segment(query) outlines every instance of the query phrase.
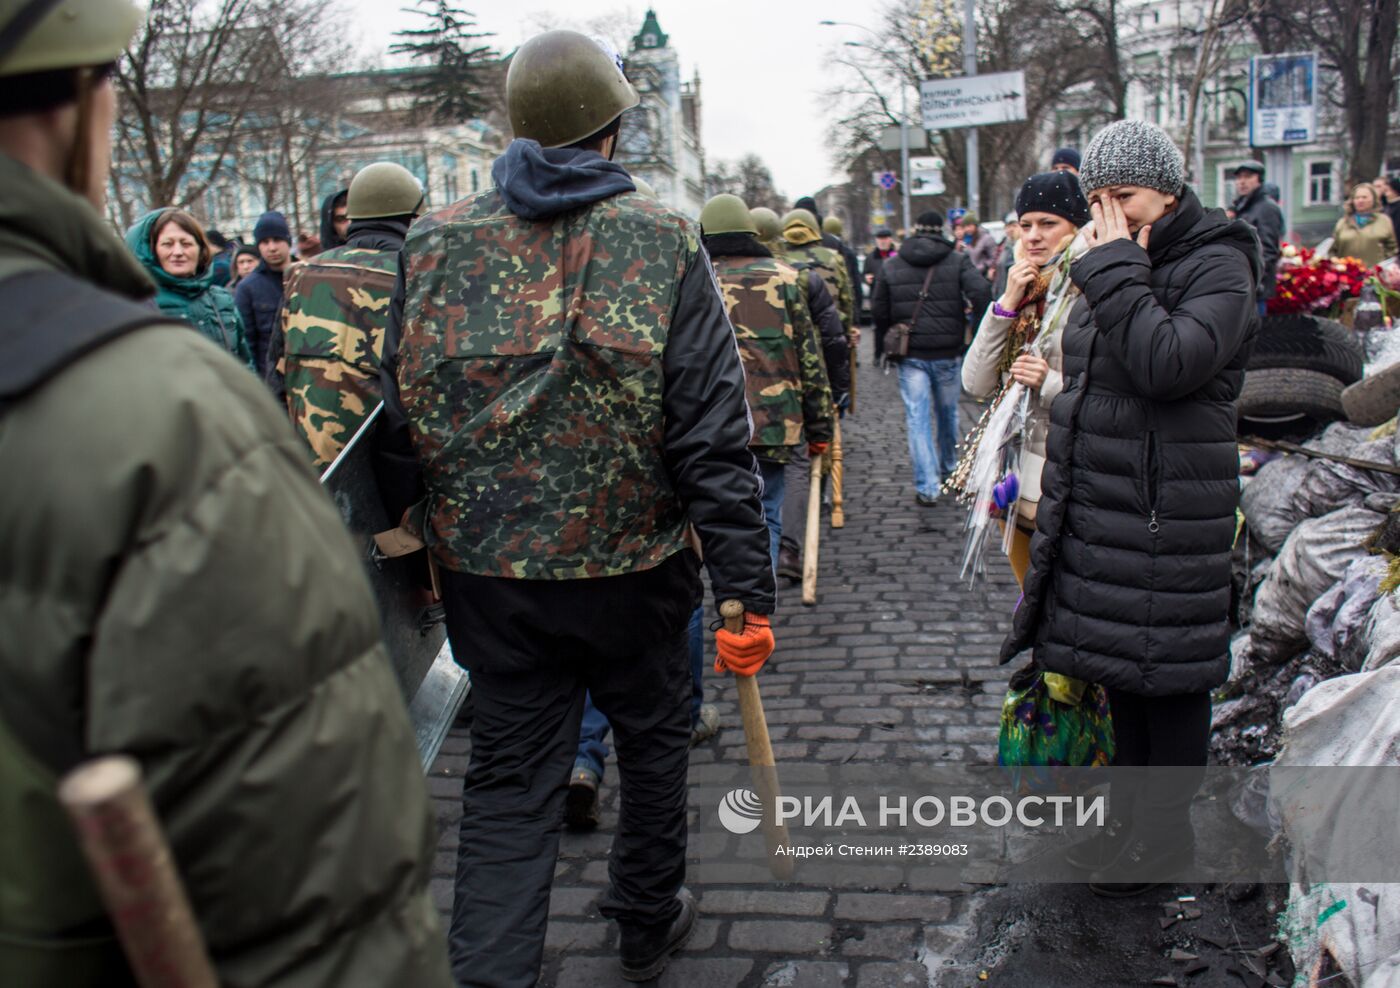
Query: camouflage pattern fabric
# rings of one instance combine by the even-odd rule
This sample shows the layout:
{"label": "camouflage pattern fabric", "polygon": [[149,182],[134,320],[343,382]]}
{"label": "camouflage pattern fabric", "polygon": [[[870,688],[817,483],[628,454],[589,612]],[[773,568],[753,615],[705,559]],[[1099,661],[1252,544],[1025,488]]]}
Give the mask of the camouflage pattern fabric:
{"label": "camouflage pattern fabric", "polygon": [[284,375],[288,409],[294,426],[311,448],[318,472],[330,465],[380,400],[379,366],[398,262],[397,252],[340,247],[292,266],[285,275],[282,320],[286,351],[276,367]]}
{"label": "camouflage pattern fabric", "polygon": [[808,442],[830,441],[833,402],[823,363],[817,331],[809,315],[802,275],[794,267],[770,257],[714,257],[715,273],[738,344],[745,371],[747,399],[753,422],[753,438],[749,446],[757,458],[785,464],[790,461],[805,432]]}
{"label": "camouflage pattern fabric", "polygon": [[805,244],[786,242],[783,257],[787,262],[798,268],[811,268],[819,274],[835,301],[848,337],[852,335],[854,323],[854,297],[846,262],[839,252],[813,241]]}
{"label": "camouflage pattern fabric", "polygon": [[567,579],[609,576],[651,568],[684,547],[685,514],[663,461],[662,356],[683,277],[700,252],[693,223],[640,193],[624,193],[542,223],[512,215],[494,189],[423,217],[412,227],[403,252],[406,284],[397,381],[429,493],[425,536],[439,562],[455,571],[508,578]]}

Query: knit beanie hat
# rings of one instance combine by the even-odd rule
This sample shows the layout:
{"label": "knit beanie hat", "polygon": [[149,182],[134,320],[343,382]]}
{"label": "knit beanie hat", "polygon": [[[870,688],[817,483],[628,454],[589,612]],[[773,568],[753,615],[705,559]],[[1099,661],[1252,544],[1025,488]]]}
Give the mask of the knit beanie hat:
{"label": "knit beanie hat", "polygon": [[1089,208],[1078,179],[1068,172],[1059,171],[1034,175],[1026,180],[1017,196],[1015,204],[1017,217],[1033,212],[1046,212],[1063,218],[1080,228],[1090,221]]}
{"label": "knit beanie hat", "polygon": [[1067,165],[1079,171],[1081,165],[1081,154],[1077,149],[1070,147],[1063,147],[1055,150],[1051,163],[1051,168],[1060,165]]}
{"label": "knit beanie hat", "polygon": [[288,224],[283,214],[277,211],[268,211],[261,215],[254,226],[253,239],[256,244],[267,239],[279,239],[290,242],[291,236]]}
{"label": "knit beanie hat", "polygon": [[1167,195],[1180,195],[1184,182],[1184,157],[1169,136],[1159,126],[1140,120],[1120,120],[1108,125],[1093,138],[1083,155],[1079,180],[1085,195],[1109,186],[1136,186],[1153,189]]}
{"label": "knit beanie hat", "polygon": [[916,218],[916,227],[919,232],[930,233],[940,233],[943,226],[943,217],[937,210],[930,210],[922,213]]}

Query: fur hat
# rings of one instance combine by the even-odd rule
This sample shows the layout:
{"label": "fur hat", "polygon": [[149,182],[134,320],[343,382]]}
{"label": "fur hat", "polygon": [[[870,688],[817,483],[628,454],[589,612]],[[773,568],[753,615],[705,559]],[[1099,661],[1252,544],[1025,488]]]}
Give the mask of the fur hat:
{"label": "fur hat", "polygon": [[1086,195],[1109,186],[1135,186],[1153,189],[1167,195],[1179,195],[1183,189],[1185,164],[1183,154],[1162,128],[1141,120],[1120,120],[1110,124],[1095,136],[1084,153],[1079,178],[1082,189]]}
{"label": "fur hat", "polygon": [[1078,227],[1086,225],[1090,218],[1089,208],[1077,178],[1068,172],[1061,171],[1044,173],[1032,176],[1026,180],[1017,196],[1015,204],[1017,217],[1032,212],[1043,212],[1062,217]]}

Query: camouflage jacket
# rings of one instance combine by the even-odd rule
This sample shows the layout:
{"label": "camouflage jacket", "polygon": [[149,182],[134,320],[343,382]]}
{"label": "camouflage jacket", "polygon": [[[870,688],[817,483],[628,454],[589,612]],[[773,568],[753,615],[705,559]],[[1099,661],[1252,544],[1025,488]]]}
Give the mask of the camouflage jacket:
{"label": "camouflage jacket", "polygon": [[844,259],[840,253],[814,240],[810,243],[801,244],[786,242],[783,253],[783,259],[796,268],[815,270],[821,277],[837,305],[843,325],[850,337],[854,326],[854,297],[849,275]]}
{"label": "camouflage jacket", "polygon": [[733,325],[745,371],[747,398],[753,422],[753,438],[750,447],[759,459],[787,463],[805,435],[808,442],[830,442],[834,409],[816,330],[809,314],[800,274],[794,267],[770,257],[728,256],[712,247],[711,254],[729,318]]}
{"label": "camouflage jacket", "polygon": [[281,316],[283,353],[275,368],[284,377],[287,406],[295,429],[310,446],[318,471],[326,470],[380,400],[378,373],[388,312],[399,259],[394,251],[339,247],[289,268],[284,281],[284,304]]}
{"label": "camouflage jacket", "polygon": [[682,548],[686,517],[663,455],[663,354],[684,274],[702,255],[691,224],[645,195],[627,192],[537,223],[517,217],[494,188],[418,220],[404,248],[404,297],[396,357],[398,389],[429,498],[426,536],[438,560],[450,569],[480,575],[529,579],[567,579],[610,576],[651,568]]}

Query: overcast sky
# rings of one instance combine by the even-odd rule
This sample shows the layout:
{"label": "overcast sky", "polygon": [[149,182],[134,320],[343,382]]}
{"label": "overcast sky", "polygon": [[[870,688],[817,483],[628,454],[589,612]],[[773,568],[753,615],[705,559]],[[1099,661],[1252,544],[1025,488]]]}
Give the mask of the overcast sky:
{"label": "overcast sky", "polygon": [[[822,19],[876,23],[876,4],[832,0],[658,0],[653,5],[661,27],[680,58],[683,81],[698,69],[701,78],[703,107],[702,134],[708,159],[734,159],[753,151],[771,167],[777,188],[793,199],[845,178],[834,169],[824,136],[828,126],[820,93],[832,83],[828,59],[843,41],[870,37],[853,28],[819,26]],[[607,0],[459,0],[460,5],[473,12],[482,28],[496,33],[493,44],[507,52],[540,30],[542,25],[581,29],[598,17],[625,24],[628,38],[640,28],[648,5]],[[344,0],[357,16],[356,32],[366,53],[383,52],[392,41],[391,33],[416,19],[399,9],[410,4],[396,0]]]}

